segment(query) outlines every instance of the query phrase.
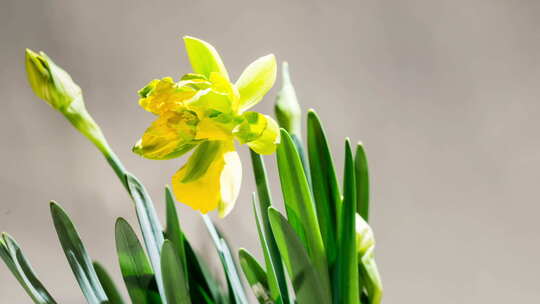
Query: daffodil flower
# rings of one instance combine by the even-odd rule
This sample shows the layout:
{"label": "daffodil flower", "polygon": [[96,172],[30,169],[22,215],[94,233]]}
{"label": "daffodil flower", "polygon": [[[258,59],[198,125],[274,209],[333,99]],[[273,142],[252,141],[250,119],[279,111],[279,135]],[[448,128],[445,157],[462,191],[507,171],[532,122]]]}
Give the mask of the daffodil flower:
{"label": "daffodil flower", "polygon": [[173,191],[177,200],[201,212],[206,213],[217,208],[221,217],[227,215],[233,207],[238,196],[241,183],[242,172],[240,159],[235,149],[234,140],[247,145],[254,151],[260,154],[270,154],[274,152],[279,141],[279,128],[275,121],[268,116],[248,110],[260,101],[273,85],[276,77],[276,63],[273,55],[267,55],[256,60],[247,67],[235,83],[231,83],[228,73],[217,51],[208,43],[192,37],[184,37],[185,47],[194,72],[187,74],[176,81],[168,77],[152,81],[139,91],[141,108],[158,116],[133,148],[134,152],[148,159],[169,159],[178,157],[194,150],[185,165],[180,168],[172,178]]}

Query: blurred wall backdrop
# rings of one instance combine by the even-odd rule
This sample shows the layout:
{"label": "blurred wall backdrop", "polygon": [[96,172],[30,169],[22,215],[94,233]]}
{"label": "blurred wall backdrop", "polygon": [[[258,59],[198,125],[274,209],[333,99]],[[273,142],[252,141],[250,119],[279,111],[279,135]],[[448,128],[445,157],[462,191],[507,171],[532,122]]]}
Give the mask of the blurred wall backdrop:
{"label": "blurred wall backdrop", "polygon": [[[57,113],[35,97],[27,84],[24,68],[24,48],[46,51],[57,63],[67,69],[84,90],[87,106],[128,168],[144,181],[157,203],[158,211],[163,215],[162,188],[184,160],[148,161],[129,152],[153,117],[138,107],[136,91],[152,79],[168,75],[177,77],[190,70],[180,36],[189,34],[209,41],[218,48],[234,78],[255,58],[273,51],[279,60],[289,60],[294,83],[303,108],[316,108],[326,125],[337,161],[341,164],[344,136],[363,141],[367,147],[372,177],[372,221],[377,237],[377,256],[385,286],[385,303],[540,303],[538,281],[540,248],[539,225],[540,136],[540,1],[318,1],[48,1],[0,0],[0,133],[2,144],[0,151],[0,230],[8,231],[18,240],[41,278],[60,303],[81,303],[85,302],[62,252],[49,216],[48,200],[58,200],[72,216],[93,258],[103,262],[120,279],[113,238],[114,218],[124,216],[134,225],[136,221],[130,200],[100,154]],[[244,184],[238,206],[220,225],[236,247],[245,247],[261,256],[248,197],[254,189],[248,156],[243,146]],[[198,216],[185,206],[179,206],[183,226],[198,248],[214,259],[212,244]],[[31,303],[2,263],[0,267],[0,303]],[[256,109],[271,113],[277,86]],[[275,191],[277,187],[273,157],[266,157]],[[280,193],[273,191],[280,204]]]}

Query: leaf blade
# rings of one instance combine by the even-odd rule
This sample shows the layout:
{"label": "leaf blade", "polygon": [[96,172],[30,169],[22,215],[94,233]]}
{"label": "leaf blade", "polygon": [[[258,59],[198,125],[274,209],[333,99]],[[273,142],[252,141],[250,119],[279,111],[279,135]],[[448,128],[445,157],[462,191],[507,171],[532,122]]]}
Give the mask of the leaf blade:
{"label": "leaf blade", "polygon": [[358,270],[354,265],[358,265],[358,261],[356,249],[356,226],[355,222],[356,216],[356,192],[355,169],[350,142],[347,138],[345,146],[345,152],[344,187],[343,203],[339,220],[339,233],[337,263],[337,288],[334,294],[335,303],[354,304],[358,302],[360,297]]}
{"label": "leaf blade", "polygon": [[281,135],[282,141],[277,150],[277,156],[278,168],[283,196],[287,214],[288,220],[296,233],[302,241],[321,278],[324,285],[329,286],[328,269],[326,253],[318,221],[312,196],[299,154],[293,141],[287,132],[281,128]]}
{"label": "leaf blade", "polygon": [[369,222],[369,210],[370,206],[369,197],[369,174],[367,158],[365,150],[362,144],[358,143],[357,145],[354,162],[355,164],[357,196],[357,208],[358,212],[366,222]]}
{"label": "leaf blade", "polygon": [[56,304],[56,302],[37,277],[29,262],[24,256],[17,242],[10,236],[6,233],[2,233],[0,240],[0,256],[20,284],[31,298],[34,303],[39,304]]}
{"label": "leaf blade", "polygon": [[94,261],[93,264],[94,268],[96,271],[99,280],[104,289],[107,296],[110,304],[125,304],[121,296],[119,291],[114,282],[104,267],[98,262]]}
{"label": "leaf blade", "polygon": [[130,224],[124,218],[118,218],[115,227],[115,238],[117,251],[120,267],[125,284],[132,302],[137,303],[160,303],[160,297],[154,272],[146,255],[142,246]]}
{"label": "leaf blade", "polygon": [[150,197],[144,186],[142,184],[136,177],[129,173],[126,173],[125,179],[128,186],[128,190],[133,201],[134,202],[139,225],[141,230],[145,246],[150,262],[152,268],[154,272],[159,292],[163,301],[165,301],[165,297],[161,273],[160,258],[160,252],[164,239],[161,225],[157,216],[154,206]]}
{"label": "leaf blade", "polygon": [[308,111],[307,126],[307,138],[310,169],[311,173],[312,189],[324,244],[327,251],[328,265],[334,265],[337,253],[336,247],[337,243],[337,215],[339,204],[341,204],[341,196],[330,149],[323,127],[317,115],[313,110]]}
{"label": "leaf blade", "polygon": [[[259,199],[253,198],[253,207],[260,243],[263,250],[268,277],[270,291],[273,299],[278,303],[289,303],[289,294],[287,285],[287,281],[283,267],[280,254],[270,226],[267,209],[272,205],[272,203],[266,170],[262,156],[250,150],[252,165]],[[257,208],[257,200],[258,202],[259,208]]]}
{"label": "leaf blade", "polygon": [[260,304],[271,303],[271,298],[269,293],[269,289],[267,276],[266,272],[252,255],[245,249],[241,248],[239,251],[239,256],[240,264],[245,275],[246,279],[251,287],[253,292]]}
{"label": "leaf blade", "polygon": [[184,268],[179,259],[175,245],[170,240],[165,240],[161,252],[161,263],[164,287],[168,302],[178,304],[190,304],[191,302],[189,295],[189,289]]}
{"label": "leaf blade", "polygon": [[331,300],[330,290],[325,282],[323,282],[297,234],[287,220],[275,209],[270,207],[268,212],[272,230],[276,238],[276,241],[295,291],[297,304],[309,304],[313,303],[330,304]]}
{"label": "leaf blade", "polygon": [[109,301],[94,269],[90,258],[73,223],[65,211],[55,202],[51,202],[50,207],[51,213],[56,231],[62,247],[68,261],[85,297],[89,303],[96,304],[100,304]]}

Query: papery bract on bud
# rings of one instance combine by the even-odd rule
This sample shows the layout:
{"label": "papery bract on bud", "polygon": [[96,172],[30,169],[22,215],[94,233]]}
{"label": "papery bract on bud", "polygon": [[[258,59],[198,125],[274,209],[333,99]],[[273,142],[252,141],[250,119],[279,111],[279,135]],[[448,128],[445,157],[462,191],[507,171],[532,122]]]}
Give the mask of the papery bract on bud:
{"label": "papery bract on bud", "polygon": [[168,159],[178,157],[195,149],[187,162],[172,178],[173,192],[178,200],[204,213],[216,209],[222,217],[228,214],[234,205],[239,193],[241,181],[241,164],[234,145],[234,139],[261,154],[270,154],[274,152],[279,141],[279,129],[275,121],[268,116],[246,110],[258,103],[274,84],[276,76],[276,64],[274,55],[264,56],[251,63],[244,71],[236,83],[232,83],[223,62],[215,48],[206,42],[192,37],[184,37],[186,50],[194,72],[186,74],[177,81],[169,77],[153,80],[139,92],[139,105],[144,109],[158,116],[133,148],[134,152],[148,159]]}
{"label": "papery bract on bud", "polygon": [[26,48],[26,68],[28,80],[30,85],[37,96],[45,101],[53,108],[57,110],[65,116],[72,125],[93,142],[100,150],[108,155],[110,154],[109,147],[99,127],[87,111],[84,103],[82,91],[68,73],[54,63],[44,52],[36,53]]}
{"label": "papery bract on bud", "polygon": [[284,62],[282,66],[282,88],[277,97],[275,108],[276,117],[280,126],[284,128],[289,134],[293,134],[299,136],[301,133],[301,109],[297,99],[296,93],[291,81],[287,62]]}
{"label": "papery bract on bud", "polygon": [[65,71],[56,65],[44,52],[36,53],[28,49],[26,51],[26,69],[29,82],[36,95],[45,101],[54,108],[60,110],[69,106],[73,101],[82,97],[82,92],[80,88]]}

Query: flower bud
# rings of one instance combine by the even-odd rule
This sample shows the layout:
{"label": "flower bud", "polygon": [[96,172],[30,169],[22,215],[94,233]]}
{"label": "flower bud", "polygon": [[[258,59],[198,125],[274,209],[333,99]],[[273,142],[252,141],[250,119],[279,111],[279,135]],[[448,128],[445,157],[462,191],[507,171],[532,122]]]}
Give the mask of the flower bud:
{"label": "flower bud", "polygon": [[375,245],[375,241],[372,229],[364,219],[357,213],[355,221],[356,223],[356,246],[357,252],[360,258],[365,255],[368,250],[372,249]]}
{"label": "flower bud", "polygon": [[52,107],[62,112],[71,105],[74,100],[82,98],[82,92],[80,88],[64,70],[59,67],[44,53],[38,54],[28,49],[26,51],[26,68],[29,82],[36,95],[47,102]]}
{"label": "flower bud", "polygon": [[301,109],[296,96],[295,90],[291,82],[288,67],[288,63],[284,62],[282,65],[282,87],[276,98],[275,113],[280,127],[284,128],[289,134],[293,134],[300,137],[301,131]]}
{"label": "flower bud", "polygon": [[86,109],[83,98],[81,89],[72,79],[68,73],[54,63],[44,52],[36,53],[26,48],[26,67],[28,79],[31,87],[38,97],[44,100],[53,108],[61,112],[66,119],[80,132],[95,144],[101,151],[107,155],[111,154],[110,149],[100,129]]}

